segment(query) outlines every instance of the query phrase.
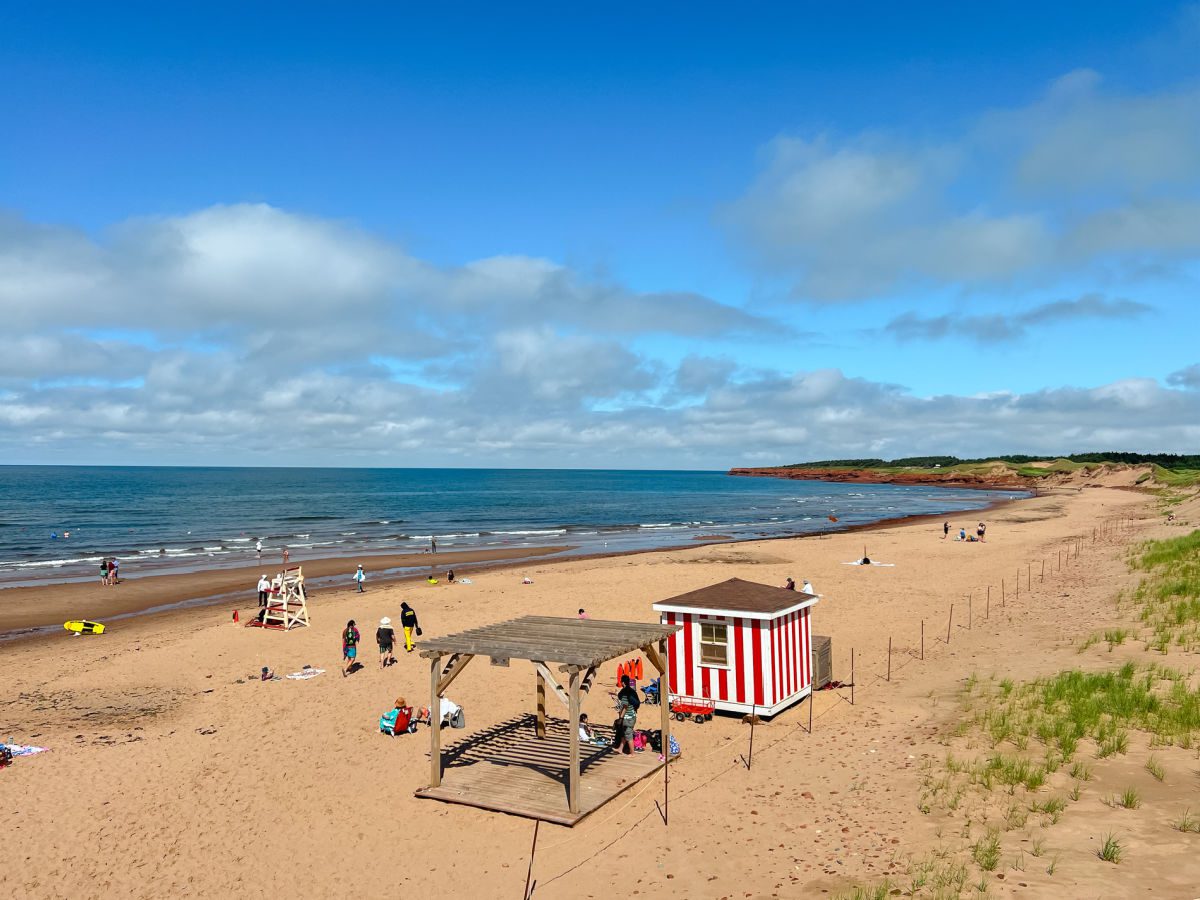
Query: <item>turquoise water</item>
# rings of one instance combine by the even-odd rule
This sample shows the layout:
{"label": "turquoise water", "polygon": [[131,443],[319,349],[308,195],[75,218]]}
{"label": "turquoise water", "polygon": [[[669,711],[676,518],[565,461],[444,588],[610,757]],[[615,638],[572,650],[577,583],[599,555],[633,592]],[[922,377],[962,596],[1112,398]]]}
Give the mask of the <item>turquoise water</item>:
{"label": "turquoise water", "polygon": [[582,552],[611,552],[695,543],[705,536],[740,539],[802,534],[910,515],[974,510],[1021,493],[912,486],[831,484],[729,476],[722,472],[658,471],[420,469],[49,467],[0,467],[0,583],[91,578],[103,556],[119,557],[123,574],[249,564],[256,560],[255,542],[261,540],[264,558],[277,559],[286,547],[292,559],[421,551],[436,537],[439,551],[570,544]]}

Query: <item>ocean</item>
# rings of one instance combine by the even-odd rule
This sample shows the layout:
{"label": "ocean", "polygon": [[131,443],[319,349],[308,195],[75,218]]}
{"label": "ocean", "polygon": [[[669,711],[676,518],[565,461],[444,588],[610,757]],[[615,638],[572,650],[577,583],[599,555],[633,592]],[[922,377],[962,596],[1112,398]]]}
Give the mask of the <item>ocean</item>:
{"label": "ocean", "polygon": [[728,476],[725,472],[468,469],[213,468],[0,466],[0,586],[93,578],[102,557],[119,557],[123,576],[253,564],[260,539],[264,558],[278,559],[285,547],[293,560],[421,551],[436,537],[439,551],[570,544],[577,553],[600,553],[696,544],[704,540],[748,539],[806,534],[905,516],[970,511],[1023,493],[917,486],[853,485]]}

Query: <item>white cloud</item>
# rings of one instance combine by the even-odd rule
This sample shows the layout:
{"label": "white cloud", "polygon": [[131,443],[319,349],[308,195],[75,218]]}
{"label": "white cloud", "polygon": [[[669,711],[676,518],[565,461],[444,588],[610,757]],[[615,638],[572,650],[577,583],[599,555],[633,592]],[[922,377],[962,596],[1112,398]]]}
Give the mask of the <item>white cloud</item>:
{"label": "white cloud", "polygon": [[922,286],[1006,286],[1018,280],[1046,281],[1085,273],[1100,262],[1133,266],[1195,259],[1200,252],[1200,88],[1130,95],[1103,91],[1096,73],[1081,70],[1058,79],[1040,99],[1022,108],[984,112],[958,133],[936,140],[918,141],[878,132],[838,139],[826,134],[812,139],[782,137],[769,144],[762,172],[723,216],[741,245],[764,270],[791,280],[797,298],[822,301],[858,300]]}
{"label": "white cloud", "polygon": [[[0,233],[0,307],[7,325],[6,355],[0,362],[0,456],[9,461],[434,465],[718,466],[832,456],[954,452],[973,455],[1006,450],[1044,452],[1111,447],[1184,451],[1200,438],[1200,396],[1190,369],[1175,374],[1169,387],[1137,379],[1102,386],[968,397],[916,397],[901,386],[851,377],[834,368],[795,373],[746,368],[745,358],[688,352],[675,364],[646,351],[643,332],[669,331],[680,337],[766,331],[772,323],[691,294],[645,294],[541,260],[504,256],[450,269],[431,266],[352,226],[255,206],[234,206],[127,224],[99,241],[69,230],[7,219]],[[1078,314],[1125,314],[1128,301],[1084,298],[1039,306],[1015,317],[1013,328]]]}

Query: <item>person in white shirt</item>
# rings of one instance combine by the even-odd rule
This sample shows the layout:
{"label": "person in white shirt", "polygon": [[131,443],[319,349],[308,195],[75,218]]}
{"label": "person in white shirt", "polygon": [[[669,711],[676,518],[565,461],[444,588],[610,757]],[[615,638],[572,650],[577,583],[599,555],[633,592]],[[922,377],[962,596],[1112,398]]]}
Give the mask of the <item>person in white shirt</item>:
{"label": "person in white shirt", "polygon": [[454,722],[461,714],[461,707],[445,696],[440,699],[440,721],[442,727],[453,726]]}
{"label": "person in white shirt", "polygon": [[813,595],[816,593],[810,581],[806,579],[803,581],[802,592]]}
{"label": "person in white shirt", "polygon": [[261,577],[257,585],[258,597],[258,606],[262,608],[267,606],[269,594],[271,589],[271,583],[265,572]]}

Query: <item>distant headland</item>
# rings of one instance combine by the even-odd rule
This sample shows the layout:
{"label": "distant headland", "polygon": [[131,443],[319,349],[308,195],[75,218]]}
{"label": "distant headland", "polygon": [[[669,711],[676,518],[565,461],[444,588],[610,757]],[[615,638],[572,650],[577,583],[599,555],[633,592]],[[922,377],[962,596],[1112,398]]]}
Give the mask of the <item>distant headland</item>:
{"label": "distant headland", "polygon": [[1182,487],[1200,484],[1200,455],[1113,453],[1076,454],[1055,458],[1015,455],[963,460],[954,456],[910,457],[890,460],[872,458],[860,459],[823,460],[772,467],[738,467],[730,469],[729,475],[834,482],[935,485],[986,489],[1035,489],[1039,487],[1092,485],[1110,487]]}

